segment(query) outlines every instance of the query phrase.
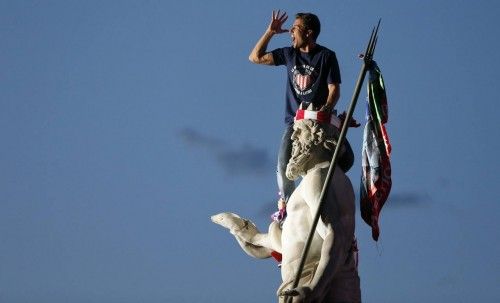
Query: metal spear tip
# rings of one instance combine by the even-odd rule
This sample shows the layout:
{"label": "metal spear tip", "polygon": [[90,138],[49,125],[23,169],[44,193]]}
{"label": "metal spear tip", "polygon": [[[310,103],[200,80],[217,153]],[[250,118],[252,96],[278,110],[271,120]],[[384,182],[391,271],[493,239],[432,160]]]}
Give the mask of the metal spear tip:
{"label": "metal spear tip", "polygon": [[381,19],[382,18],[380,18],[377,24],[372,30],[369,41],[368,43],[364,54],[359,56],[359,58],[364,60],[365,64],[370,65],[374,55],[375,49],[378,39],[378,31],[380,27]]}

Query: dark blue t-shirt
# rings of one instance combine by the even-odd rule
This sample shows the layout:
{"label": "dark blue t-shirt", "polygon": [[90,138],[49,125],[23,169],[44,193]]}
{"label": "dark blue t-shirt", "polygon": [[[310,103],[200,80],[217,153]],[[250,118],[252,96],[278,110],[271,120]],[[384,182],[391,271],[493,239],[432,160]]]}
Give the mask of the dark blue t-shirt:
{"label": "dark blue t-shirt", "polygon": [[327,48],[317,44],[310,52],[306,53],[292,47],[279,48],[272,51],[275,66],[285,65],[287,69],[286,102],[285,115],[285,123],[289,124],[293,123],[295,114],[298,107],[302,101],[311,102],[318,108],[325,104],[328,96],[328,84],[337,83],[341,83],[341,80],[339,68],[335,53]]}

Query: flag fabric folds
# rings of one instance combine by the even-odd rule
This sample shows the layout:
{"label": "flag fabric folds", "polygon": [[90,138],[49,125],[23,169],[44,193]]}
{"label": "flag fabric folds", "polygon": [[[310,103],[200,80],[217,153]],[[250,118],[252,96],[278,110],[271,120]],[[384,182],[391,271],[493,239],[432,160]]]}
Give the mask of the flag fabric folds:
{"label": "flag fabric folds", "polygon": [[377,242],[380,232],[378,221],[381,210],[389,195],[392,186],[390,161],[391,147],[385,126],[384,125],[388,120],[388,109],[384,81],[379,68],[373,60],[369,72],[366,124],[364,131],[362,154],[362,169],[360,191],[360,205],[362,218],[372,229],[372,238]]}

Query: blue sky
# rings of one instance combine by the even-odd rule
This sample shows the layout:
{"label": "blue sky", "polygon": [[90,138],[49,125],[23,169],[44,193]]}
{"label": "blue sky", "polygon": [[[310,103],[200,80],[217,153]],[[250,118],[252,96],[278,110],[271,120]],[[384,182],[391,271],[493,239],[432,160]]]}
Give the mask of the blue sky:
{"label": "blue sky", "polygon": [[[281,277],[274,260],[254,260],[245,255],[227,232],[209,221],[209,215],[229,210],[250,218],[265,230],[277,196],[274,166],[283,121],[285,69],[252,65],[246,57],[267,26],[273,9],[283,9],[291,15],[299,11],[314,11],[323,23],[318,42],[336,51],[342,74],[342,96],[337,108],[342,112],[348,105],[361,64],[357,56],[363,50],[372,26],[382,17],[379,41],[375,56],[385,77],[389,102],[388,130],[392,145],[393,190],[381,216],[381,237],[378,243],[372,242],[370,230],[357,213],[357,235],[360,247],[360,270],[363,302],[492,302],[500,300],[500,245],[498,239],[500,204],[496,191],[500,166],[496,154],[500,147],[496,120],[499,35],[497,23],[500,6],[496,1],[240,1],[0,1],[0,138],[0,303],[37,302],[272,302]],[[348,137],[358,158],[349,174],[356,190],[359,186],[362,128],[349,130]],[[291,43],[286,33],[271,40],[270,49]],[[363,122],[365,93],[363,89],[354,116]]]}

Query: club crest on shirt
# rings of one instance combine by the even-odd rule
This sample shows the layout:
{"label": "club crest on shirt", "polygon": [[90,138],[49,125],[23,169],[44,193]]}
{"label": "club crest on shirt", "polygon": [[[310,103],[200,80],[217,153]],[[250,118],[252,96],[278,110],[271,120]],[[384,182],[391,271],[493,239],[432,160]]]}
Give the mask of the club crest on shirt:
{"label": "club crest on shirt", "polygon": [[311,93],[312,91],[311,87],[314,82],[314,78],[315,74],[314,71],[314,67],[307,65],[303,65],[301,66],[295,66],[291,71],[293,74],[293,84],[295,91],[298,95],[305,95]]}

